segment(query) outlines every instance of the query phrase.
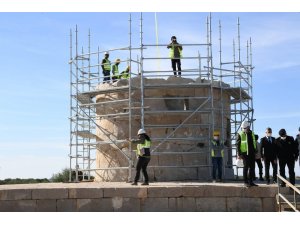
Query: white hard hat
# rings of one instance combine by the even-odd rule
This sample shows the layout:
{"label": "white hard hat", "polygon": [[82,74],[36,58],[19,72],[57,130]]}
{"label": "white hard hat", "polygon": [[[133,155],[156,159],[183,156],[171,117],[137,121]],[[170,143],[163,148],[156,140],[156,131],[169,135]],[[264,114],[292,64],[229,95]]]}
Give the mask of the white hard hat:
{"label": "white hard hat", "polygon": [[139,135],[143,134],[146,134],[146,131],[143,129],[139,129],[137,134]]}
{"label": "white hard hat", "polygon": [[236,162],[236,166],[239,167],[244,167],[243,160],[241,159],[237,159]]}
{"label": "white hard hat", "polygon": [[250,127],[250,125],[247,121],[243,121],[241,125],[241,128],[245,128]]}
{"label": "white hard hat", "polygon": [[105,55],[109,55],[109,52],[107,51],[103,54]]}

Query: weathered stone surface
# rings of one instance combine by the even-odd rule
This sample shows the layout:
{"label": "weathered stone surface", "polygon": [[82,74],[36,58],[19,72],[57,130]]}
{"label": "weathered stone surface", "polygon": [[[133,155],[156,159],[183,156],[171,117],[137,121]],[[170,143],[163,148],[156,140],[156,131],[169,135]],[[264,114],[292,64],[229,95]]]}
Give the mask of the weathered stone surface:
{"label": "weathered stone surface", "polygon": [[[214,184],[210,183],[190,182],[158,182],[152,183],[148,186],[131,186],[130,184],[121,182],[117,183],[112,182],[102,183],[86,183],[81,183],[34,184],[28,185],[1,185],[1,193],[7,193],[1,196],[4,198],[18,198],[15,200],[0,200],[0,211],[14,211],[18,212],[29,211],[41,211],[45,212],[60,211],[100,211],[125,211],[176,211],[180,212],[185,211],[232,211],[237,212],[242,211],[269,212],[278,210],[275,197],[277,188],[276,185],[261,185],[258,187],[244,188],[241,183],[218,183]],[[28,199],[23,200],[19,197],[29,198],[27,194],[22,194],[23,190],[27,190],[23,193],[35,193],[33,200]],[[286,195],[290,193],[288,187],[282,190]],[[48,191],[53,189],[53,193]],[[97,190],[103,190],[98,193]]]}
{"label": "weathered stone surface", "polygon": [[171,197],[180,197],[184,194],[182,194],[182,189],[177,187],[150,187],[152,188],[148,188],[148,198],[154,198]]}
{"label": "weathered stone surface", "polygon": [[179,198],[168,198],[168,207],[169,211],[174,212],[176,212],[178,207],[177,204],[177,199]]}
{"label": "weathered stone surface", "polygon": [[205,188],[202,187],[204,186],[201,186],[197,187],[199,186],[194,187],[184,186],[183,188],[182,186],[182,191],[183,197],[204,197]]}
{"label": "weathered stone surface", "polygon": [[[209,110],[212,104],[203,104],[207,99],[211,93],[211,89],[209,85],[201,85],[195,86],[195,84],[204,83],[208,84],[207,80],[201,79],[196,80],[170,76],[166,79],[144,79],[145,89],[144,114],[144,122],[147,132],[152,139],[152,144],[153,148],[161,144],[161,140],[155,140],[155,138],[163,138],[170,137],[175,139],[166,141],[159,148],[159,152],[172,152],[199,151],[199,144],[204,144],[207,149],[208,144],[207,136],[209,131],[208,127],[198,126],[183,126],[175,130],[176,126],[180,125],[184,120],[186,124],[206,124],[211,122],[210,114],[197,112],[191,116],[191,113],[202,105],[200,111]],[[149,166],[162,166],[150,172],[150,178],[157,181],[184,180],[197,180],[195,179],[207,180],[211,176],[207,168],[199,167],[210,165],[208,158],[209,151],[206,149],[202,154],[163,154],[154,157]],[[103,141],[128,139],[128,116],[115,116],[110,118],[104,117],[100,118],[96,123],[104,129],[97,129],[97,136]],[[96,153],[96,166],[100,168],[113,167],[121,167],[128,166],[128,161],[117,149],[115,144],[102,145]],[[109,88],[110,92],[96,96],[96,103],[102,103],[114,100],[128,99],[128,93],[125,89],[121,92],[114,88],[128,85],[128,80],[121,80],[111,84],[100,84],[99,89],[104,90]],[[137,115],[131,121],[131,130],[134,134],[140,127],[141,105],[141,92],[139,88],[141,79],[139,77],[130,79],[133,87],[132,98],[132,106],[138,108],[132,110],[132,115]],[[101,181],[123,181],[128,180],[128,170],[121,170],[109,170],[97,171],[96,176],[96,180]],[[119,102],[118,104],[112,103],[97,106],[97,115],[103,115],[128,112],[128,102]],[[215,127],[223,127],[227,135],[226,139],[230,138],[230,131],[226,119],[222,122],[220,111],[215,110],[214,115]],[[215,107],[221,106],[220,100],[220,88],[213,88],[214,102]],[[223,98],[226,113],[230,107],[230,97],[227,92],[223,92]],[[125,142],[116,145],[120,148],[129,150],[129,144]],[[196,139],[200,137],[205,137],[204,141],[196,140],[183,141],[179,139],[184,138]],[[149,88],[149,85],[169,85],[164,88],[157,87]],[[220,82],[213,82],[216,87],[220,87]],[[168,168],[168,166],[178,166],[178,168]],[[158,125],[167,125],[164,127],[158,127]],[[125,151],[128,156],[132,153]],[[227,177],[231,174],[233,177],[233,173],[228,173]],[[161,99],[152,99],[156,97]],[[181,86],[185,84],[188,86]]]}
{"label": "weathered stone surface", "polygon": [[197,180],[198,178],[197,168],[195,167],[191,167],[193,168],[155,168],[155,177],[157,181],[166,181],[168,180],[172,177],[173,180],[183,180],[181,181],[188,180]]}
{"label": "weathered stone surface", "polygon": [[144,198],[146,199],[141,199],[141,211],[146,212],[166,212],[170,211],[168,207],[168,198]]}
{"label": "weathered stone surface", "polygon": [[57,211],[60,212],[76,212],[77,210],[76,199],[58,199],[57,202]]}
{"label": "weathered stone surface", "polygon": [[[210,186],[206,186],[204,190],[204,196],[207,197],[230,197],[241,196],[241,193],[243,193],[243,189],[239,187],[226,187],[220,186],[208,185]],[[245,190],[248,191],[248,189]]]}
{"label": "weathered stone surface", "polygon": [[261,212],[262,210],[262,202],[261,198],[250,198],[232,197],[228,197],[227,200],[227,211],[234,212]]}
{"label": "weathered stone surface", "polygon": [[245,191],[242,192],[241,196],[244,197],[271,197],[275,196],[278,191],[279,190],[275,187],[268,187],[264,185],[265,186],[258,185],[260,186],[256,187],[246,188]]}
{"label": "weathered stone surface", "polygon": [[101,198],[99,199],[77,199],[77,211],[84,212],[113,212],[114,210],[112,204],[112,199],[110,198]]}
{"label": "weathered stone surface", "polygon": [[31,190],[29,189],[13,189],[11,190],[0,190],[0,200],[22,200],[31,199]]}
{"label": "weathered stone surface", "polygon": [[201,212],[226,212],[226,198],[224,197],[220,197],[218,198],[196,198],[196,211]]}
{"label": "weathered stone surface", "polygon": [[98,189],[92,188],[73,188],[69,189],[69,198],[86,199],[102,198],[103,196],[103,189],[99,188]]}
{"label": "weathered stone surface", "polygon": [[113,198],[112,199],[112,204],[115,212],[137,212],[141,211],[140,206],[140,202],[141,200],[137,198],[127,198],[115,197]]}
{"label": "weathered stone surface", "polygon": [[68,189],[64,188],[64,189],[59,188],[61,189],[33,189],[32,192],[32,199],[67,199],[68,197]]}
{"label": "weathered stone surface", "polygon": [[273,212],[277,211],[277,205],[276,200],[273,196],[272,198],[262,198],[262,208],[263,212]]}
{"label": "weathered stone surface", "polygon": [[104,195],[103,195],[105,198],[110,197],[123,197],[140,198],[146,198],[147,196],[147,188],[145,187],[142,188],[138,187],[132,187],[128,188],[104,188]]}
{"label": "weathered stone surface", "polygon": [[36,200],[13,200],[11,201],[0,201],[0,211],[3,212],[35,212],[36,210]]}
{"label": "weathered stone surface", "polygon": [[44,199],[42,200],[36,200],[37,204],[36,211],[39,212],[55,212],[57,211],[56,206],[56,200],[51,199],[51,200]]}
{"label": "weathered stone surface", "polygon": [[[188,197],[185,197],[177,199],[180,201],[180,200],[183,201],[178,204],[181,206],[182,204],[182,209],[179,211],[188,212],[195,212],[196,210],[196,198]],[[180,210],[180,206],[179,208]]]}

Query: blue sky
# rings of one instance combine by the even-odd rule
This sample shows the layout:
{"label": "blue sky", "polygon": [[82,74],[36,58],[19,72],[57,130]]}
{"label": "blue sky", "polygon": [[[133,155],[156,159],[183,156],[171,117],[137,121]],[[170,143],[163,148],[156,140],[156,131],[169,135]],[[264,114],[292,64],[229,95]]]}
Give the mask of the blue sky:
{"label": "blue sky", "polygon": [[[99,45],[101,50],[118,47],[128,46],[128,13],[93,13],[0,13],[0,59],[1,71],[0,82],[1,86],[0,93],[0,122],[1,126],[0,145],[0,179],[18,177],[50,178],[53,173],[59,172],[63,168],[68,167],[69,139],[69,33],[77,23],[79,30],[79,40],[81,45],[86,46],[88,29],[91,29],[92,39],[92,51],[96,50]],[[228,57],[228,62],[232,54],[232,39],[236,37],[236,21],[239,16],[241,25],[241,42],[244,47],[250,36],[253,42],[253,64],[255,68],[253,72],[255,119],[256,117],[255,130],[261,137],[264,133],[264,129],[268,126],[273,128],[274,136],[278,136],[279,129],[285,128],[289,135],[296,136],[300,123],[299,85],[300,81],[300,13],[240,13],[212,13],[215,47],[214,51],[218,50],[217,40],[218,36],[218,20],[222,22],[222,32],[224,57]],[[208,13],[158,13],[159,42],[168,43],[171,35],[176,35],[179,42],[186,43],[204,42],[205,23]],[[145,41],[155,43],[154,13],[144,13]],[[134,46],[138,45],[139,13],[132,13]],[[300,175],[298,162],[296,175]]]}

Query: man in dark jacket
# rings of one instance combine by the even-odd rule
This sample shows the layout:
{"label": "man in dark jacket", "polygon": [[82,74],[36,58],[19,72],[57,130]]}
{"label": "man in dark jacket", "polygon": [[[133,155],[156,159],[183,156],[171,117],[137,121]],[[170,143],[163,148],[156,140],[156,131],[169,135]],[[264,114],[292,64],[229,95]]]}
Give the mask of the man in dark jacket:
{"label": "man in dark jacket", "polygon": [[177,41],[176,37],[174,36],[172,36],[171,39],[172,42],[167,46],[168,50],[170,47],[170,55],[172,67],[174,74],[175,77],[176,75],[176,66],[177,64],[178,71],[178,75],[181,76],[181,62],[180,58],[182,57],[182,45],[180,45]]}
{"label": "man in dark jacket", "polygon": [[[300,152],[300,126],[298,130],[299,132],[299,134],[297,134],[295,139],[296,147],[298,147],[298,156]],[[299,161],[299,166],[300,164],[300,159]]]}
{"label": "man in dark jacket", "polygon": [[[286,178],[285,173],[285,168],[286,164],[288,166],[289,174],[289,179],[290,183],[294,185],[295,183],[295,170],[294,172],[295,165],[295,161],[297,161],[299,153],[295,142],[293,137],[291,136],[287,136],[286,130],[282,128],[279,132],[280,137],[276,139],[275,144],[276,144],[276,148],[279,161],[279,167],[280,175],[285,178]],[[281,184],[282,187],[286,186],[286,185],[283,181]]]}
{"label": "man in dark jacket", "polygon": [[270,185],[270,179],[269,175],[270,163],[272,164],[273,174],[273,183],[276,183],[277,181],[277,159],[276,150],[275,139],[276,138],[272,137],[272,130],[269,126],[267,129],[266,127],[266,136],[262,138],[261,137],[260,145],[262,156],[265,166],[265,177],[268,185],[269,183]]}
{"label": "man in dark jacket", "polygon": [[[257,184],[253,183],[253,181],[255,177],[255,155],[257,151],[256,146],[256,142],[254,133],[250,129],[250,124],[246,121],[244,121],[241,126],[242,130],[242,131],[237,134],[236,143],[238,158],[243,160],[244,167],[243,168],[243,173],[244,183],[245,187],[258,186]],[[248,176],[248,171],[249,173],[249,179]]]}

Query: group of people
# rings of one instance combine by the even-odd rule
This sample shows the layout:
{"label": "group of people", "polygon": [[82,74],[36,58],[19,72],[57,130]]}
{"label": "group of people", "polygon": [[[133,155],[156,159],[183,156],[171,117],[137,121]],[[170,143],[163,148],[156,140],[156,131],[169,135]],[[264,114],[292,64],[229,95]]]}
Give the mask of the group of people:
{"label": "group of people", "polygon": [[[295,162],[298,160],[300,148],[300,126],[299,129],[299,133],[294,140],[293,136],[288,136],[285,129],[280,129],[279,133],[279,137],[275,139],[272,135],[272,130],[270,127],[266,128],[265,137],[261,138],[259,144],[258,137],[250,128],[250,124],[246,121],[244,121],[241,126],[241,130],[237,135],[236,141],[237,153],[237,157],[243,161],[243,178],[245,187],[258,186],[254,183],[255,177],[255,161],[258,165],[260,178],[263,182],[262,171],[263,168],[261,160],[263,160],[265,167],[265,174],[266,184],[270,184],[271,181],[269,172],[271,164],[273,170],[272,179],[272,183],[277,183],[277,169],[279,163],[279,172],[282,177],[286,178],[285,171],[286,166],[288,167],[289,175],[289,180],[291,184],[295,185]],[[140,178],[140,173],[142,169],[145,181],[141,185],[149,185],[149,180],[147,172],[147,165],[149,164],[151,157],[150,150],[151,144],[151,140],[144,129],[140,129],[138,132],[138,139],[129,140],[137,145],[137,155],[138,159],[136,167],[136,174],[132,185],[137,185]],[[218,173],[218,181],[222,182],[222,172],[223,166],[224,150],[228,145],[227,141],[223,142],[220,138],[220,132],[216,130],[213,133],[213,139],[211,143],[212,174],[213,182],[217,181],[216,176]],[[283,187],[287,185],[283,181],[280,185]]]}
{"label": "group of people", "polygon": [[[104,83],[108,82],[108,84],[111,80],[114,82],[120,79],[128,79],[130,76],[130,66],[128,66],[125,70],[120,73],[119,72],[119,66],[121,62],[119,58],[114,61],[116,62],[112,65],[110,60],[109,59],[109,52],[105,52],[104,57],[101,64],[103,76],[103,81]],[[166,47],[171,50],[170,51],[170,55],[171,63],[174,75],[175,76],[177,76],[177,71],[180,78],[181,74],[181,68],[182,46],[177,42],[177,38],[174,36],[171,37],[171,43]],[[112,78],[111,75],[111,71],[112,73]],[[177,69],[176,68],[177,65]]]}
{"label": "group of people", "polygon": [[[109,59],[109,52],[105,52],[104,57],[101,64],[103,76],[103,81],[104,83],[108,83],[112,80],[114,82],[120,79],[128,79],[130,76],[130,66],[127,66],[125,70],[120,73],[119,72],[119,66],[121,62],[121,61],[119,58],[114,61],[116,62],[112,65],[110,60]],[[112,73],[112,78],[111,75],[111,71]]]}
{"label": "group of people", "polygon": [[[269,176],[270,165],[272,165],[273,173],[272,180],[273,184],[277,182],[277,168],[279,163],[279,174],[284,178],[286,178],[285,171],[286,166],[288,167],[289,175],[289,180],[291,184],[295,185],[295,162],[298,160],[300,147],[299,145],[300,141],[300,127],[299,132],[295,140],[292,136],[288,136],[285,129],[279,129],[279,137],[275,139],[272,135],[272,130],[270,127],[266,128],[265,137],[261,138],[258,144],[258,135],[256,138],[254,132],[250,130],[250,125],[246,120],[241,125],[242,131],[237,134],[236,144],[237,150],[238,158],[243,160],[243,173],[244,185],[249,187],[258,185],[253,182],[255,179],[255,162],[258,162],[260,178],[260,180],[263,180],[262,173],[262,167],[261,160],[263,160],[265,167],[265,173],[266,183],[270,185],[270,174]],[[282,187],[286,186],[285,182],[280,182]]]}

